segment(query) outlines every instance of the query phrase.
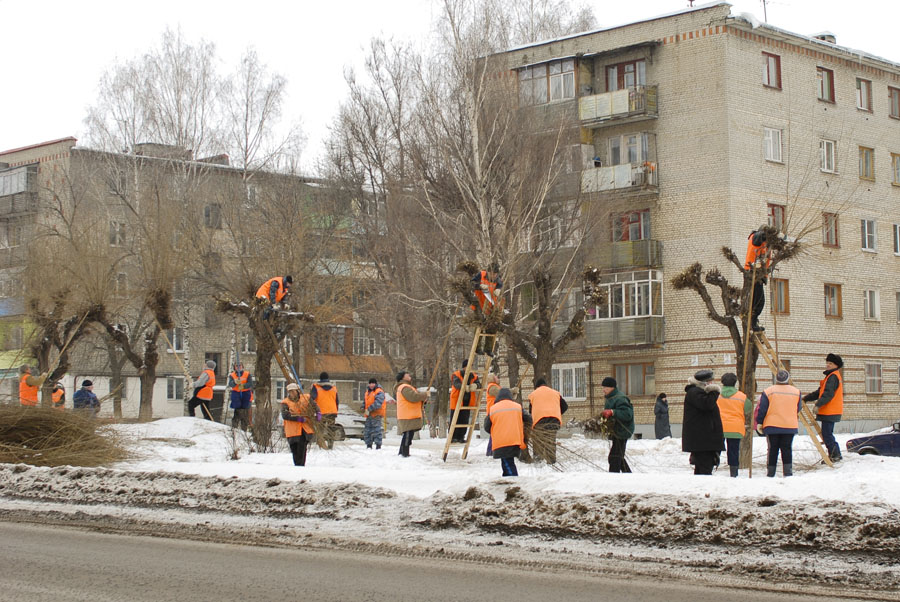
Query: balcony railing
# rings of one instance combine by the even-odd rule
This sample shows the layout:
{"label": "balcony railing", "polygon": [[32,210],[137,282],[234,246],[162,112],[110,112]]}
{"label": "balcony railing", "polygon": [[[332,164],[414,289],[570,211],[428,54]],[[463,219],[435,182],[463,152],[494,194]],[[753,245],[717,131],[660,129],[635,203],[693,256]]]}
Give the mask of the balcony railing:
{"label": "balcony railing", "polygon": [[659,240],[649,240],[622,241],[605,244],[598,247],[592,255],[592,259],[604,269],[617,269],[631,267],[662,267],[662,245]]}
{"label": "balcony railing", "polygon": [[597,192],[635,188],[653,188],[657,186],[657,164],[651,160],[639,163],[634,163],[586,169],[582,171],[581,180],[581,189],[583,193]]}
{"label": "balcony railing", "polygon": [[585,341],[588,346],[611,346],[649,344],[662,344],[664,340],[664,318],[660,316],[649,316],[623,319],[607,320],[590,320],[585,322]]}
{"label": "balcony railing", "polygon": [[612,120],[620,120],[630,118],[655,118],[658,112],[657,101],[657,85],[623,89],[607,93],[581,97],[579,101],[579,117],[585,125],[600,124]]}

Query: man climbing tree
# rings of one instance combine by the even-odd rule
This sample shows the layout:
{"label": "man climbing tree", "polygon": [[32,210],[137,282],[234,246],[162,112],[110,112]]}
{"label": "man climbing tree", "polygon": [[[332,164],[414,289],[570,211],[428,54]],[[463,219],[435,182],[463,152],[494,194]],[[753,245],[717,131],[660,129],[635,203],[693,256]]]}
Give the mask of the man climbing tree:
{"label": "man climbing tree", "polygon": [[760,260],[764,260],[765,264],[757,274],[752,288],[751,327],[752,331],[761,331],[766,330],[759,323],[759,317],[765,307],[765,285],[767,281],[766,275],[771,264],[771,260],[767,254],[766,230],[769,226],[763,225],[758,230],[751,232],[748,238],[747,250],[745,259],[744,270],[750,272]]}

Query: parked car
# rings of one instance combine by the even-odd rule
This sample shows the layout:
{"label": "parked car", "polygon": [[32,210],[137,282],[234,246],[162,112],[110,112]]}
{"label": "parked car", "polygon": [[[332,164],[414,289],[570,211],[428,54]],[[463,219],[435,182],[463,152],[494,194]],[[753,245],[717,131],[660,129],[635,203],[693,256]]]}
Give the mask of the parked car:
{"label": "parked car", "polygon": [[357,438],[362,439],[365,422],[365,417],[350,411],[346,411],[340,410],[336,418],[335,429],[335,440],[341,441],[347,438]]}
{"label": "parked car", "polygon": [[890,430],[886,429],[847,441],[847,448],[848,452],[855,452],[863,455],[870,454],[890,456],[900,456],[900,421],[893,424]]}

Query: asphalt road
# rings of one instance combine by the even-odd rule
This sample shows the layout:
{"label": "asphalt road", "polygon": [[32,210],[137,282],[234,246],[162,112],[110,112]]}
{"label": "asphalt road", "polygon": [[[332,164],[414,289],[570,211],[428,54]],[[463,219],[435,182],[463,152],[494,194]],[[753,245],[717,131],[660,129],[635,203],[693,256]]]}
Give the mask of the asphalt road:
{"label": "asphalt road", "polygon": [[213,602],[289,601],[298,600],[372,602],[434,601],[559,602],[579,600],[624,602],[654,600],[697,602],[785,601],[802,599],[795,594],[787,595],[656,581],[604,577],[575,573],[514,569],[441,560],[369,556],[356,553],[330,552],[231,545],[181,540],[110,534],[0,522],[0,600],[12,602],[142,601]]}

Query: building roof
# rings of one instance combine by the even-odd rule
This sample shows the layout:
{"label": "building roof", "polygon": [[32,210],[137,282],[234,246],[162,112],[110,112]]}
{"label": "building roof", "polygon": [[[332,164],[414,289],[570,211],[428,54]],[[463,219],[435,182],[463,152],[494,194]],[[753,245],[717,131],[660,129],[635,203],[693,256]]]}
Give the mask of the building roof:
{"label": "building roof", "polygon": [[67,137],[58,139],[39,143],[3,151],[0,151],[0,156],[33,149],[44,146],[48,146],[71,140],[73,147],[77,141],[76,137]]}

